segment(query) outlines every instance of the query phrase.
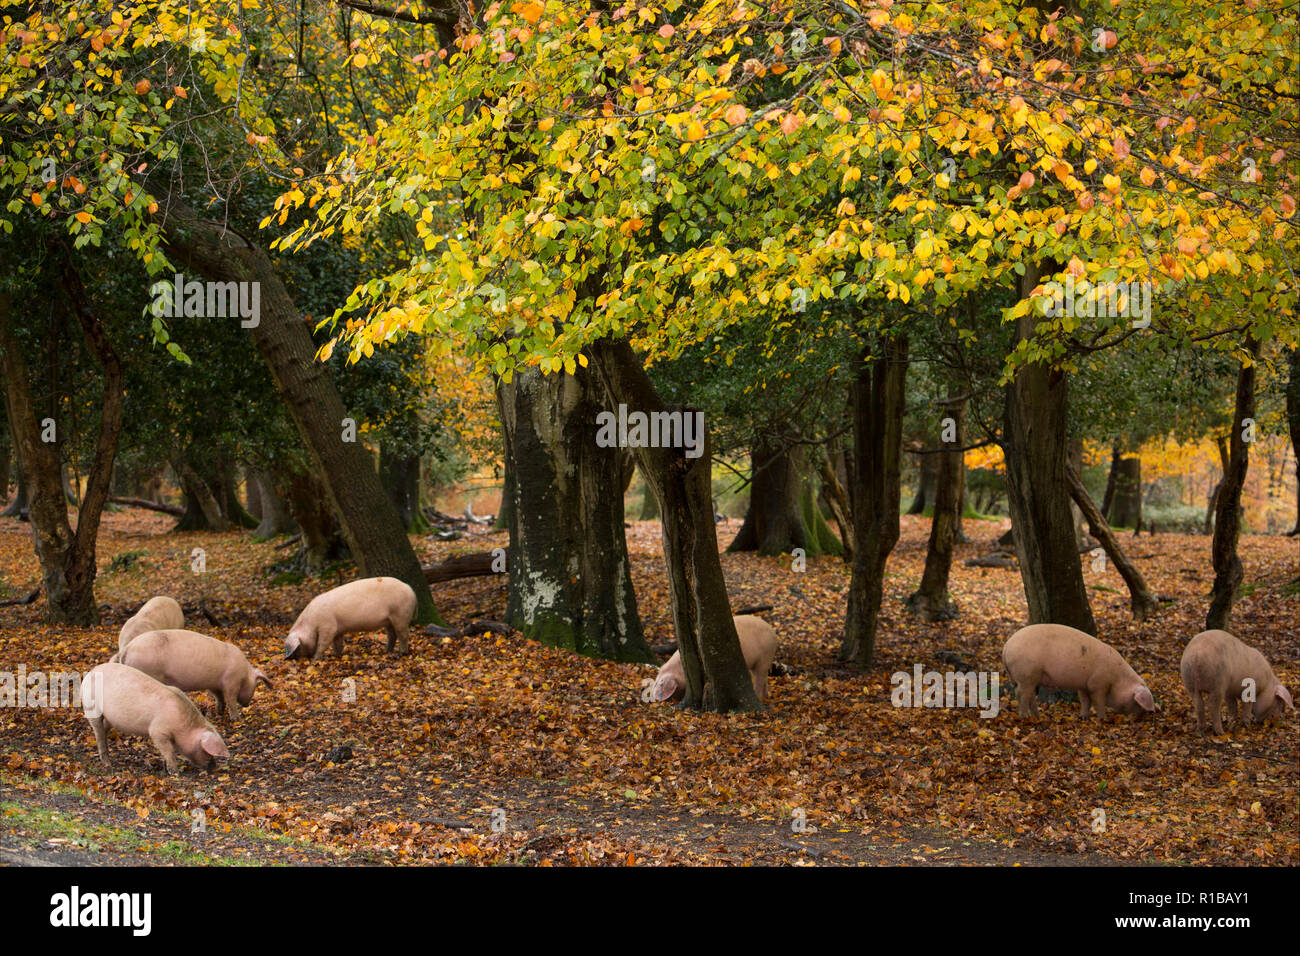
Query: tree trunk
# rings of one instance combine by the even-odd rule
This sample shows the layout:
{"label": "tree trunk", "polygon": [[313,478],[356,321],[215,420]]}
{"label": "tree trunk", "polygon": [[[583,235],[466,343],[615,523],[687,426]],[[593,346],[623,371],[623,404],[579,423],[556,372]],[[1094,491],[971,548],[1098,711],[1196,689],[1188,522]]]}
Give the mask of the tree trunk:
{"label": "tree trunk", "polygon": [[1140,528],[1142,517],[1142,489],[1140,456],[1122,456],[1113,470],[1115,486],[1110,510],[1106,514],[1108,522],[1112,527],[1125,527]]}
{"label": "tree trunk", "polygon": [[90,303],[66,250],[62,267],[63,286],[82,330],[90,353],[95,356],[103,371],[104,391],[96,447],[74,533],[69,524],[58,444],[42,442],[28,384],[27,369],[18,344],[10,332],[10,299],[0,292],[0,361],[3,365],[13,437],[21,468],[29,475],[32,499],[30,509],[36,552],[41,565],[47,622],[88,626],[100,623],[94,595],[97,537],[101,516],[108,496],[122,420],[124,397],[124,374],[118,357]]}
{"label": "tree trunk", "polygon": [[819,454],[819,475],[821,482],[819,496],[822,504],[831,515],[836,525],[845,561],[851,563],[852,559],[852,528],[847,493],[828,455],[824,449]]}
{"label": "tree trunk", "polygon": [[1123,455],[1119,445],[1112,445],[1112,454],[1107,480],[1100,511],[1108,521],[1111,515],[1111,509],[1114,497],[1120,465]]}
{"label": "tree trunk", "polygon": [[0,422],[0,427],[4,428],[3,438],[0,442],[0,507],[8,503],[9,477],[11,465],[11,447],[8,435],[7,418],[4,422]]}
{"label": "tree trunk", "polygon": [[233,462],[224,455],[217,461],[217,483],[214,489],[223,516],[234,526],[253,530],[260,522],[244,508],[237,490],[237,471]]}
{"label": "tree trunk", "polygon": [[1212,559],[1215,575],[1205,630],[1228,630],[1231,613],[1244,573],[1237,549],[1241,525],[1241,497],[1249,465],[1249,442],[1245,440],[1246,420],[1253,422],[1255,415],[1255,383],[1260,345],[1255,339],[1248,338],[1246,345],[1250,357],[1238,372],[1233,428],[1229,438],[1228,464],[1217,495],[1212,543]]}
{"label": "tree trunk", "polygon": [[[1087,597],[1075,535],[1066,471],[1068,445],[1066,426],[1068,379],[1065,372],[1037,362],[1022,366],[1006,389],[1003,439],[1006,462],[1006,482],[1013,534],[1031,623],[1058,623],[1096,634],[1096,626]],[[1020,293],[1023,298],[1040,282],[1039,265],[1028,262],[1020,283]],[[1023,341],[1033,336],[1035,319],[1032,310],[1017,320],[1017,339]]]}
{"label": "tree trunk", "polygon": [[310,573],[318,575],[329,562],[341,559],[346,552],[323,482],[310,472],[291,474],[288,484],[286,500],[293,519],[302,532],[303,551],[306,567]]}
{"label": "tree trunk", "polygon": [[419,455],[397,455],[381,443],[379,459],[379,475],[388,499],[392,504],[404,528],[410,532],[419,512]]}
{"label": "tree trunk", "polygon": [[[1209,535],[1213,527],[1215,511],[1223,481],[1222,477],[1211,490],[1207,502],[1207,508],[1203,525],[1203,533]],[[1227,440],[1226,436],[1216,436],[1216,443],[1221,465],[1221,472],[1226,474],[1229,467],[1229,456]]]}
{"label": "tree trunk", "polygon": [[953,399],[945,404],[946,413],[955,420],[955,436],[952,443],[953,449],[939,454],[923,454],[922,458],[934,458],[938,460],[935,478],[933,514],[922,581],[917,591],[909,597],[907,605],[925,620],[934,622],[955,619],[959,611],[947,592],[961,504],[961,489],[964,466],[962,427],[967,399]]}
{"label": "tree trunk", "polygon": [[1289,535],[1300,535],[1300,347],[1291,351],[1289,361],[1289,380],[1286,389],[1286,411],[1289,433],[1296,467],[1297,513],[1295,524]]}
{"label": "tree trunk", "polygon": [[245,467],[244,474],[245,509],[258,523],[257,527],[260,527],[263,520],[263,515],[261,489],[256,476],[256,470],[250,467]]}
{"label": "tree trunk", "polygon": [[266,470],[250,468],[247,473],[247,479],[256,492],[261,520],[254,532],[254,538],[267,539],[296,531],[298,526],[294,520],[272,474]]}
{"label": "tree trunk", "polygon": [[390,505],[364,445],[344,438],[344,420],[349,417],[327,368],[315,360],[316,349],[307,324],[296,307],[263,249],[199,216],[179,200],[165,203],[165,227],[169,253],[177,263],[192,269],[211,280],[260,282],[260,317],[250,331],[255,344],[270,368],[278,389],[296,423],[322,481],[362,576],[393,576],[413,587],[418,599],[417,623],[445,623],[436,611],[418,559],[394,509]]}
{"label": "tree trunk", "polygon": [[755,551],[765,556],[791,553],[795,548],[802,548],[808,556],[819,552],[805,525],[800,508],[801,475],[800,454],[794,448],[784,444],[780,436],[766,435],[759,438],[751,450],[751,474],[750,495],[745,517],[741,527],[727,550],[731,552]]}
{"label": "tree trunk", "polygon": [[863,670],[873,664],[879,614],[883,603],[883,580],[886,561],[900,535],[900,471],[902,426],[909,347],[905,337],[881,337],[876,355],[865,349],[852,388],[854,435],[852,478],[849,488],[853,522],[853,560],[841,657]]}
{"label": "tree trunk", "polygon": [[[711,494],[711,444],[706,427],[701,457],[689,458],[681,448],[638,448],[634,450],[643,476],[650,483],[659,504],[675,634],[687,683],[683,706],[694,709],[709,708],[724,712],[761,710],[736,634],[719,557]],[[591,357],[612,401],[646,413],[670,412],[628,342],[603,339],[591,347]],[[686,415],[695,410],[672,407]]]}
{"label": "tree trunk", "polygon": [[1089,524],[1090,532],[1098,541],[1120,574],[1129,590],[1131,611],[1135,621],[1141,622],[1149,615],[1159,610],[1159,602],[1149,589],[1139,570],[1128,558],[1099,508],[1089,495],[1077,471],[1072,467],[1066,470],[1071,495]]}
{"label": "tree trunk", "polygon": [[545,374],[533,369],[516,372],[511,381],[498,384],[498,403],[515,476],[514,520],[510,540],[511,572],[508,622],[529,639],[592,657],[654,663],[656,659],[645,640],[631,578],[624,531],[622,450],[597,446],[596,421],[601,405],[595,373],[579,367],[576,374]]}
{"label": "tree trunk", "polygon": [[918,484],[916,493],[910,506],[906,513],[910,515],[921,515],[926,509],[935,507],[936,490],[935,486],[938,479],[939,456],[931,454],[918,454]]}
{"label": "tree trunk", "polygon": [[180,482],[185,499],[185,513],[172,530],[183,532],[201,530],[220,532],[232,530],[233,526],[223,513],[218,499],[210,483],[188,461],[180,460],[173,465]]}
{"label": "tree trunk", "polygon": [[503,485],[501,501],[499,506],[494,525],[495,530],[509,530],[513,523],[513,504],[515,496],[515,479],[513,465],[507,450],[503,459]]}

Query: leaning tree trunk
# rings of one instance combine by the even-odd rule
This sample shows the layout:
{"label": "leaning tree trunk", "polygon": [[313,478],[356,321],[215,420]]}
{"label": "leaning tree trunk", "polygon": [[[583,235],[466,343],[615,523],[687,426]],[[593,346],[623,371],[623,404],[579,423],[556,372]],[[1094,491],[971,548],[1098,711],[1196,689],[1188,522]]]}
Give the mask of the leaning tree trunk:
{"label": "leaning tree trunk", "polygon": [[908,351],[907,338],[882,336],[877,354],[864,351],[852,388],[854,439],[852,477],[849,485],[853,524],[853,560],[841,657],[860,668],[869,668],[873,662],[879,615],[883,602],[883,580],[886,561],[900,535],[900,463]]}
{"label": "leaning tree trunk", "polygon": [[[1095,635],[1096,627],[1084,584],[1066,475],[1068,444],[1066,425],[1068,382],[1066,373],[1037,361],[1020,367],[1006,389],[1003,440],[1006,463],[1006,481],[1013,534],[1031,623],[1060,623]],[[1022,298],[1038,285],[1041,274],[1038,264],[1029,262],[1019,284]],[[1017,319],[1017,340],[1025,341],[1034,335],[1034,314],[1032,310]]]}
{"label": "leaning tree trunk", "polygon": [[328,370],[316,360],[316,347],[306,324],[264,250],[218,224],[202,218],[178,199],[167,201],[164,225],[169,253],[179,263],[212,280],[260,282],[260,315],[251,330],[253,341],[269,367],[277,387],[299,429],[363,577],[393,576],[413,587],[419,603],[415,621],[445,623],[436,610],[419,561],[396,513],[387,499],[366,448],[344,424],[349,417]]}
{"label": "leaning tree trunk", "polygon": [[510,548],[509,598],[510,622],[527,638],[592,657],[653,663],[656,659],[645,640],[632,583],[624,529],[623,495],[624,455],[618,448],[602,448],[596,444],[597,416],[601,409],[599,382],[593,372],[579,368],[576,374],[546,374],[534,369],[517,372],[509,383],[498,383],[499,409],[515,477]]}
{"label": "leaning tree trunk", "polygon": [[964,454],[962,448],[962,426],[966,403],[966,398],[952,398],[945,405],[948,416],[954,419],[955,425],[952,449],[938,454],[923,454],[921,458],[938,458],[934,484],[934,506],[925,564],[920,587],[907,601],[907,606],[928,622],[956,619],[959,611],[947,592],[960,512]]}
{"label": "leaning tree trunk", "polygon": [[1115,443],[1112,447],[1111,460],[1106,484],[1100,509],[1103,516],[1109,520],[1117,482],[1120,465],[1123,455],[1119,445]]}
{"label": "leaning tree trunk", "polygon": [[763,555],[789,554],[796,548],[802,548],[808,556],[820,552],[805,525],[800,506],[802,475],[800,465],[801,456],[794,447],[784,444],[779,436],[761,436],[751,450],[751,478],[749,502],[743,523],[727,550],[731,552],[757,552]]}
{"label": "leaning tree trunk", "polygon": [[1297,514],[1294,528],[1288,535],[1300,535],[1300,347],[1291,351],[1289,361],[1289,380],[1286,389],[1286,410],[1289,434],[1296,463],[1296,483],[1297,497],[1296,506]]}
{"label": "leaning tree trunk", "polygon": [[0,362],[3,366],[12,431],[21,469],[28,473],[31,486],[30,513],[46,603],[46,618],[49,622],[90,626],[100,623],[94,592],[98,528],[109,490],[122,422],[124,398],[124,376],[121,363],[92,307],[66,249],[62,269],[63,285],[92,355],[96,357],[103,371],[104,389],[96,447],[78,517],[76,532],[69,525],[58,444],[42,442],[28,384],[27,369],[18,344],[10,332],[10,300],[0,292]]}
{"label": "leaning tree trunk", "polygon": [[[724,712],[761,710],[735,630],[718,552],[711,491],[711,446],[707,427],[701,457],[688,458],[682,448],[636,448],[635,452],[643,477],[649,482],[659,504],[675,634],[687,683],[683,706],[694,709],[709,708]],[[591,346],[590,355],[611,400],[647,414],[675,411],[690,415],[695,410],[666,406],[628,342],[604,339]]]}
{"label": "leaning tree trunk", "polygon": [[1205,630],[1227,630],[1231,613],[1244,573],[1237,549],[1241,525],[1241,498],[1249,465],[1249,443],[1246,439],[1248,428],[1252,433],[1256,400],[1255,395],[1256,363],[1260,349],[1259,343],[1249,337],[1246,344],[1249,357],[1238,372],[1233,427],[1229,440],[1228,463],[1217,495],[1214,531],[1212,541],[1212,559],[1215,575],[1205,626]]}
{"label": "leaning tree trunk", "polygon": [[1140,622],[1159,609],[1158,599],[1149,589],[1139,570],[1128,558],[1101,511],[1088,493],[1078,473],[1072,468],[1067,468],[1067,475],[1071,495],[1086,519],[1092,536],[1097,540],[1122,577],[1130,593],[1130,606],[1134,621]]}
{"label": "leaning tree trunk", "polygon": [[829,454],[823,449],[818,453],[819,459],[819,476],[821,485],[819,493],[820,502],[831,515],[835,523],[842,549],[841,553],[846,562],[851,563],[853,555],[852,546],[852,527],[847,493],[831,461]]}

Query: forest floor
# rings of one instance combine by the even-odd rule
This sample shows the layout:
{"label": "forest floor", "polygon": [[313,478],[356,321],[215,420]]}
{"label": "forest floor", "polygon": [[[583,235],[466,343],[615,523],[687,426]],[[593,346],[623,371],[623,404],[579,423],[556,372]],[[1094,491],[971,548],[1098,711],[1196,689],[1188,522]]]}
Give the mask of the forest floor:
{"label": "forest floor", "polygon": [[[410,658],[386,657],[381,634],[350,637],[341,660],[284,661],[282,637],[308,599],[338,580],[274,582],[263,569],[286,552],[242,534],[172,534],[167,516],[124,509],[107,515],[100,540],[101,627],[53,628],[41,622],[42,603],[0,608],[0,672],[85,671],[115,651],[119,625],[149,596],[168,593],[186,605],[188,626],[238,644],[272,678],[233,728],[217,722],[233,756],[210,775],[187,766],[170,778],[147,739],[110,737],[111,767],[101,768],[86,721],[74,708],[0,708],[0,863],[340,863],[1080,865],[1300,864],[1300,719],[1293,711],[1279,726],[1234,728],[1219,738],[1198,736],[1177,669],[1182,647],[1202,626],[1211,577],[1207,537],[1169,534],[1121,539],[1155,591],[1174,601],[1141,626],[1131,622],[1123,585],[1113,568],[1084,568],[1102,638],[1116,646],[1148,682],[1163,710],[1152,719],[1079,720],[1077,704],[1046,705],[1037,722],[1020,721],[1002,683],[1001,712],[988,720],[973,709],[895,708],[890,674],[922,669],[998,671],[1001,644],[1026,618],[1018,571],[964,566],[1006,528],[1006,522],[966,521],[972,543],[958,546],[951,589],[962,616],[946,625],[918,622],[901,605],[921,576],[929,520],[908,516],[888,570],[876,666],[864,675],[837,662],[849,571],[837,558],[817,558],[795,572],[789,559],[723,554],[733,607],[767,603],[789,674],[773,677],[771,707],[757,717],[696,714],[640,700],[652,666],[593,661],[498,634],[439,639],[414,633]],[[1246,581],[1233,618],[1234,633],[1263,650],[1286,685],[1300,687],[1300,556],[1295,539],[1247,535],[1240,541]],[[650,643],[672,640],[658,523],[636,521],[627,532],[639,605]],[[437,604],[451,625],[504,616],[505,580],[477,577],[435,586]],[[40,583],[28,524],[0,518],[0,601],[21,596]],[[457,542],[413,538],[425,561],[505,544],[505,535],[471,535]],[[193,549],[205,550],[206,573],[191,571]],[[718,527],[724,545],[740,526],[733,520]],[[220,624],[196,612],[201,602]]]}

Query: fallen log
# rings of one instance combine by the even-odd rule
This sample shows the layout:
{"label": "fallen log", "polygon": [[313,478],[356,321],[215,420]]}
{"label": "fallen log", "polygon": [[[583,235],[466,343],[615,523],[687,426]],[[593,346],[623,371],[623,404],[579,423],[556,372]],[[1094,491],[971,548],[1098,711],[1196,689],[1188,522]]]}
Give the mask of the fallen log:
{"label": "fallen log", "polygon": [[773,606],[768,604],[742,607],[733,612],[734,616],[747,615],[754,615],[773,610]]}
{"label": "fallen log", "polygon": [[23,606],[32,604],[40,595],[40,588],[37,588],[24,597],[0,602],[0,607],[17,606]]}
{"label": "fallen log", "polygon": [[181,507],[134,497],[118,496],[110,496],[107,500],[111,503],[151,510],[182,518],[186,511]]}
{"label": "fallen log", "polygon": [[427,565],[422,568],[426,580],[430,583],[437,583],[469,577],[490,575],[496,573],[492,566],[495,559],[491,551],[448,558],[434,564]]}
{"label": "fallen log", "polygon": [[460,628],[450,628],[433,625],[426,626],[423,630],[423,634],[427,636],[458,638],[481,633],[485,631],[505,635],[513,634],[515,629],[504,623],[488,620],[474,620]]}

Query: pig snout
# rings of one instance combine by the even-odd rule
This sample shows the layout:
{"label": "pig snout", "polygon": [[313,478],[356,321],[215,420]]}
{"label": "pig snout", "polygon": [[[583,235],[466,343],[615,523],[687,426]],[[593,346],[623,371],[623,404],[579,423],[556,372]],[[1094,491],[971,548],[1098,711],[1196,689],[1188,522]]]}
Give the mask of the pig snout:
{"label": "pig snout", "polygon": [[292,633],[285,640],[285,659],[310,658],[314,650],[313,642],[309,642],[300,635]]}

